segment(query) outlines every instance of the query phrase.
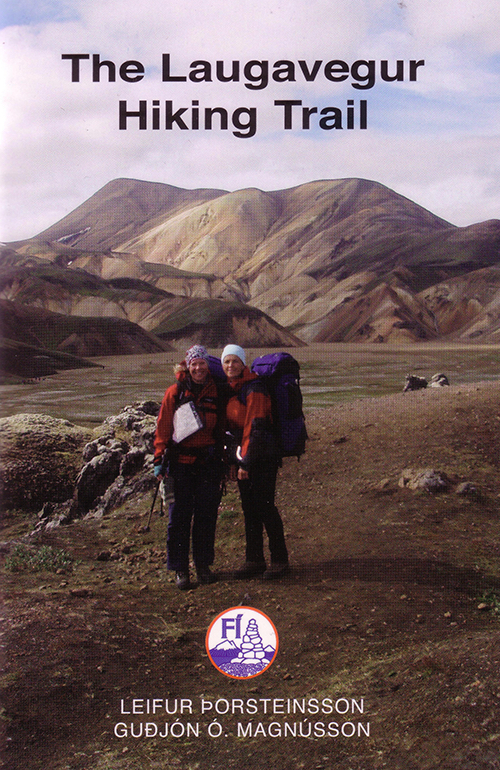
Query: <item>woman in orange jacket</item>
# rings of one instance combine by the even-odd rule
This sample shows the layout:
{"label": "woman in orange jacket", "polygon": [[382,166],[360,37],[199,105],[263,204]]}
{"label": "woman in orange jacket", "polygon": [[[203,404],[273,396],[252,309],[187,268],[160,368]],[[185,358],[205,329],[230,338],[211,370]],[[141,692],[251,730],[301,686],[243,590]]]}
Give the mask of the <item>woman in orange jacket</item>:
{"label": "woman in orange jacket", "polygon": [[[245,523],[246,547],[246,561],[234,574],[236,578],[243,579],[256,575],[262,575],[264,579],[273,579],[285,574],[288,569],[288,556],[281,517],[275,504],[275,495],[277,474],[280,463],[273,432],[271,398],[262,380],[248,369],[244,350],[238,345],[226,345],[220,359],[230,387],[230,394],[226,409],[226,430],[234,447],[233,464],[237,464],[237,477]],[[266,568],[263,534],[265,528],[268,538],[271,564]]]}
{"label": "woman in orange jacket", "polygon": [[[194,345],[187,352],[184,360],[176,371],[177,382],[166,390],[158,417],[154,445],[155,449],[154,462],[155,476],[160,477],[167,475],[173,480],[174,501],[170,504],[167,540],[167,567],[176,572],[176,583],[179,589],[184,590],[190,588],[189,561],[189,550],[192,524],[192,544],[193,558],[199,583],[212,583],[216,578],[210,570],[214,560],[214,544],[218,509],[221,498],[223,431],[222,423],[224,418],[221,398],[208,366],[208,353],[202,345]],[[178,409],[191,401],[202,424],[197,430],[179,441],[175,441],[175,416]]]}

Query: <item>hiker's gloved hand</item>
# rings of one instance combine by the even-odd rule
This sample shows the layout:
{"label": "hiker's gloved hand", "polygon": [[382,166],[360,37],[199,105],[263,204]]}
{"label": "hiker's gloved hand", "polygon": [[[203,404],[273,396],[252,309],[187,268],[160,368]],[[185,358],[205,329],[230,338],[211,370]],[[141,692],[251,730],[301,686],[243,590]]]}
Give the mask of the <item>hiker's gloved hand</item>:
{"label": "hiker's gloved hand", "polygon": [[162,475],[162,465],[160,464],[158,464],[154,466],[154,474],[156,478],[157,478]]}

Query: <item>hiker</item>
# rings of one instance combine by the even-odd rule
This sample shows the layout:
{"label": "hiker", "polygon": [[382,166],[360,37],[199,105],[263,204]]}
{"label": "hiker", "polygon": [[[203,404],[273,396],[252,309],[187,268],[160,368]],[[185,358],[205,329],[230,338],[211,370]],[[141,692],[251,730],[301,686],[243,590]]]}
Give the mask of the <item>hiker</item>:
{"label": "hiker", "polygon": [[[190,536],[192,523],[192,553],[199,584],[209,584],[217,579],[210,569],[214,559],[214,544],[218,509],[221,499],[223,432],[224,409],[220,394],[208,367],[209,355],[202,345],[194,345],[186,353],[184,361],[174,369],[177,381],[166,390],[159,413],[154,443],[154,471],[157,478],[170,477],[173,483],[173,501],[170,505],[167,541],[167,568],[176,571],[176,585],[181,591],[190,588],[189,559]],[[191,409],[194,404],[196,415]]]}
{"label": "hiker", "polygon": [[[244,579],[261,574],[264,579],[275,579],[288,571],[288,556],[281,517],[275,504],[275,492],[278,468],[281,464],[272,424],[272,407],[270,395],[261,379],[246,366],[245,352],[240,346],[231,344],[225,347],[221,357],[222,367],[230,386],[230,393],[226,408],[226,446],[229,457],[228,461],[235,469],[245,521],[246,557],[244,564],[233,574],[236,579]],[[267,569],[264,553],[264,527],[268,537],[271,560]]]}

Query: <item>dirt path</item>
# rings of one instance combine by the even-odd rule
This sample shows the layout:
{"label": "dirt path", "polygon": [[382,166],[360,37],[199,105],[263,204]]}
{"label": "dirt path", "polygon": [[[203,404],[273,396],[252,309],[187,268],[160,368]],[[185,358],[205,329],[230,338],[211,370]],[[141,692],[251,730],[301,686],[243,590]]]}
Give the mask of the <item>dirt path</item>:
{"label": "dirt path", "polygon": [[[276,583],[232,581],[231,570],[241,562],[243,538],[241,515],[234,487],[224,499],[218,526],[217,583],[183,593],[176,590],[164,566],[165,519],[154,515],[150,533],[140,533],[149,512],[150,499],[140,499],[101,521],[82,521],[43,535],[35,544],[63,548],[75,560],[71,569],[53,572],[3,571],[6,617],[3,725],[7,728],[5,767],[32,770],[141,770],[148,768],[283,770],[322,768],[411,770],[500,768],[500,653],[500,385],[481,383],[471,387],[453,387],[352,402],[307,414],[310,440],[302,462],[286,461],[279,480],[278,504],[284,519],[292,565],[290,576]],[[205,635],[212,619],[222,610],[244,604],[265,612],[277,627],[281,644],[275,662],[263,675],[246,681],[225,677],[214,668],[205,652]],[[449,491],[428,495],[397,486],[405,468],[434,468],[449,477]],[[27,528],[19,516],[5,520],[3,541],[18,537]],[[474,484],[477,494],[459,495],[454,490],[462,482]],[[146,713],[155,697],[164,704],[156,715]]]}

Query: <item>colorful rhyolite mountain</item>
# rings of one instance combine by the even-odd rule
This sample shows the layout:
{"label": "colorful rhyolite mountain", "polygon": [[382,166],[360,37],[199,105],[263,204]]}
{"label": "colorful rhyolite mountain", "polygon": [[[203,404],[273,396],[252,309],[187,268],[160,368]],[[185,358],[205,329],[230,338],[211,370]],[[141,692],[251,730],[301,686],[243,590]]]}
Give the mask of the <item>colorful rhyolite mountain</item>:
{"label": "colorful rhyolite mountain", "polygon": [[131,321],[164,340],[178,344],[195,339],[216,346],[232,339],[249,346],[295,345],[308,342],[351,341],[405,342],[434,339],[500,341],[500,220],[493,220],[458,228],[377,182],[360,179],[324,180],[272,192],[250,189],[228,192],[217,190],[185,190],[162,184],[119,178],[109,183],[66,217],[31,240],[9,244],[3,251],[0,279],[0,298],[68,315],[120,317]]}

